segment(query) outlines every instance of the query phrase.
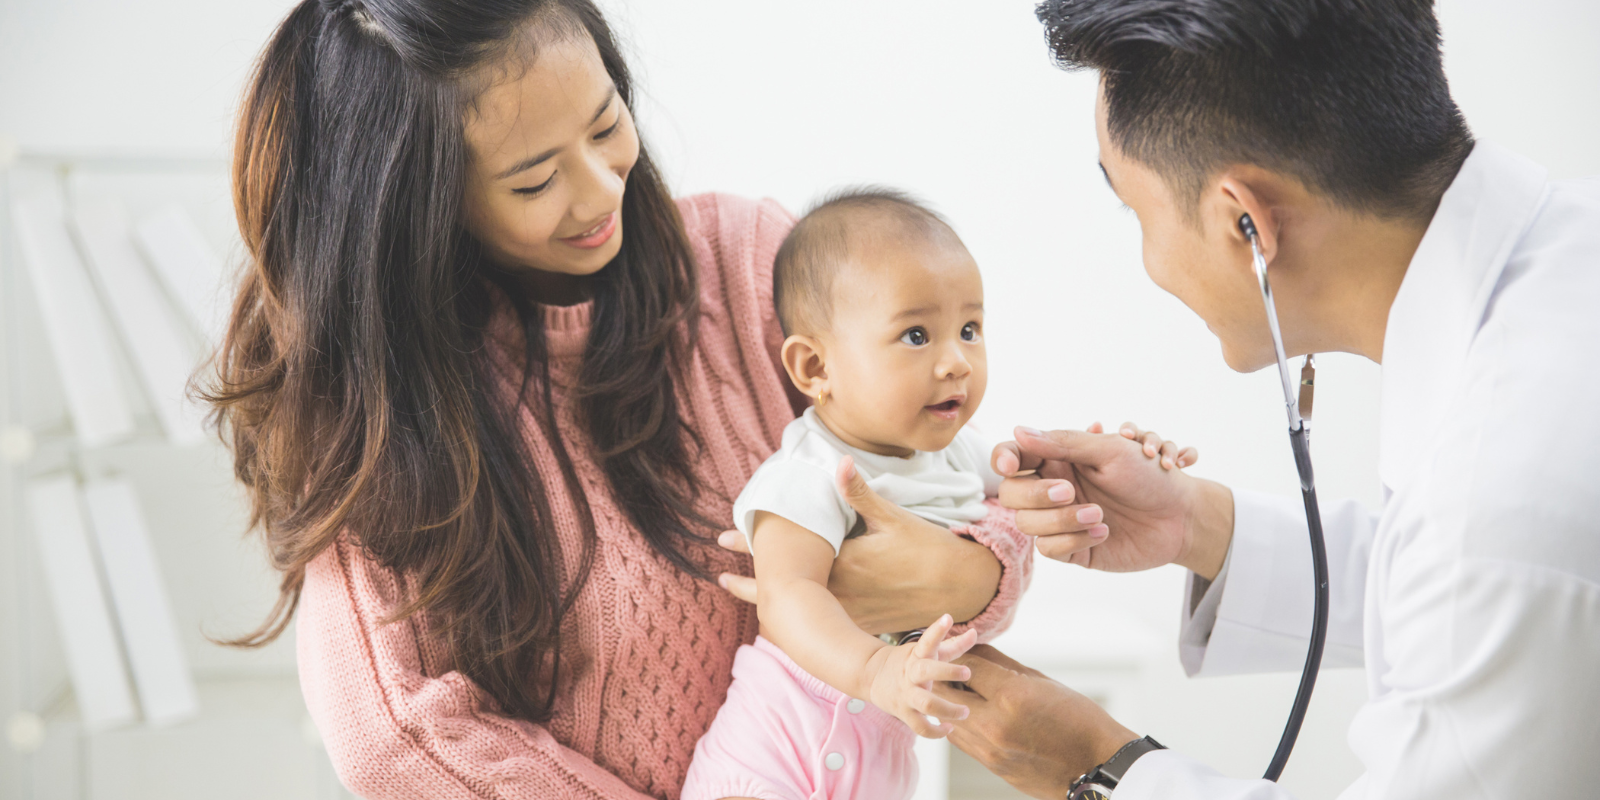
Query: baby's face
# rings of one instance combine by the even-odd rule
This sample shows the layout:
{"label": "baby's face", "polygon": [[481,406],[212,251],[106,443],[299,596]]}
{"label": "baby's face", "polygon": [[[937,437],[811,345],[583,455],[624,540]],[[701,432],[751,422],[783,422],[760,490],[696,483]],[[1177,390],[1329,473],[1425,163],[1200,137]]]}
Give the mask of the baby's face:
{"label": "baby's face", "polygon": [[824,347],[827,399],[817,410],[829,427],[847,443],[870,452],[907,456],[912,450],[935,451],[947,447],[976,410],[986,390],[987,366],[983,330],[983,287],[978,267],[965,248],[957,244],[884,242],[860,247],[850,263],[841,266],[833,283],[833,314],[827,332],[819,337]]}

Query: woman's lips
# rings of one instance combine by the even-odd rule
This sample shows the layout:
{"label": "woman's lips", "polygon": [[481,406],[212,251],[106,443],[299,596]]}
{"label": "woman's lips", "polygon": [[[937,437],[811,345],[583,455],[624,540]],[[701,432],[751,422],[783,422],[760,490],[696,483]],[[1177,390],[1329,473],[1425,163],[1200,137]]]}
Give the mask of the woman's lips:
{"label": "woman's lips", "polygon": [[965,396],[957,396],[935,404],[925,406],[925,410],[937,418],[944,420],[951,421],[958,419],[961,408],[965,400]]}
{"label": "woman's lips", "polygon": [[577,236],[560,239],[564,244],[581,249],[592,249],[597,248],[607,243],[616,231],[617,212],[612,212],[592,228]]}

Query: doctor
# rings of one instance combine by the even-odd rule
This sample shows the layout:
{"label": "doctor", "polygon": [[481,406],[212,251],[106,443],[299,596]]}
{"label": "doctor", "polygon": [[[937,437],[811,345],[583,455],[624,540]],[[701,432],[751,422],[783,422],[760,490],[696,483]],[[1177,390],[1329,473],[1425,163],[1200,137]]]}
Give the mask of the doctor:
{"label": "doctor", "polygon": [[[1323,502],[1333,593],[1325,666],[1366,666],[1370,694],[1348,736],[1367,771],[1343,797],[1414,799],[1600,797],[1600,180],[1550,182],[1535,162],[1472,137],[1448,91],[1429,0],[1049,0],[1038,9],[1058,62],[1102,74],[1096,111],[1101,163],[1112,190],[1140,217],[1147,273],[1208,322],[1230,368],[1251,372],[1275,361],[1240,217],[1248,213],[1259,229],[1289,353],[1351,351],[1383,364],[1381,450],[1382,509]],[[1312,616],[1310,558],[1300,500],[1252,494],[1191,477],[1140,451],[1147,432],[1127,428],[1116,433],[1017,430],[1017,441],[996,448],[995,466],[1010,477],[1001,494],[1044,555],[1108,572],[1141,570],[1177,562],[1191,571],[1179,652],[1191,676],[1300,669]],[[1080,775],[1091,772],[1116,800],[1286,797],[1274,783],[1223,776],[1122,726],[1087,699],[988,648],[971,657],[973,693],[947,691],[972,709],[950,740],[1033,797],[1064,798]]]}

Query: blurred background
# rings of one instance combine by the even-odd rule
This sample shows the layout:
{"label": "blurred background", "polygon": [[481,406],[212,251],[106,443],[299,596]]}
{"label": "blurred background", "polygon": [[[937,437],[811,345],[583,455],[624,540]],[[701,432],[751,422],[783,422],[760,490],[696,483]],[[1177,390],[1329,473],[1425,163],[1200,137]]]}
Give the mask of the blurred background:
{"label": "blurred background", "polygon": [[[256,53],[290,4],[279,0],[0,0],[0,522],[0,798],[345,798],[300,702],[291,634],[263,651],[226,650],[207,640],[250,630],[272,604],[276,581],[246,525],[226,453],[177,402],[173,382],[214,335],[217,291],[240,257],[225,180],[233,110]],[[602,0],[632,57],[642,95],[635,114],[676,192],[722,191],[775,198],[794,211],[831,187],[872,181],[911,189],[950,216],[986,273],[992,385],[978,423],[1002,437],[1014,424],[1066,428],[1134,420],[1203,452],[1195,473],[1244,488],[1293,493],[1296,485],[1273,376],[1230,373],[1201,322],[1143,276],[1136,219],[1113,198],[1098,172],[1092,116],[1094,76],[1053,69],[1029,0],[817,0],[799,5],[728,0]],[[1296,675],[1186,681],[1175,657],[1181,571],[1109,576],[1042,561],[1016,626],[997,645],[1103,701],[1127,724],[1236,776],[1260,774],[1275,744]],[[1600,173],[1600,5],[1590,0],[1446,0],[1439,5],[1450,84],[1475,133],[1541,161],[1556,179]],[[1320,358],[1316,454],[1321,495],[1376,502],[1377,366],[1350,356]],[[1303,798],[1331,798],[1358,773],[1343,730],[1366,693],[1361,671],[1326,671],[1284,783]],[[928,747],[921,798],[1016,797],[962,755]]]}

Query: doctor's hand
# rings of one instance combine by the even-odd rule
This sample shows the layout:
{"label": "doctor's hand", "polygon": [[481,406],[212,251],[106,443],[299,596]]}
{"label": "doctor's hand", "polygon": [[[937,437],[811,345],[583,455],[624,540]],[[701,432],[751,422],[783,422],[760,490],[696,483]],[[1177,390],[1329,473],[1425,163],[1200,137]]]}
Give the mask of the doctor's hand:
{"label": "doctor's hand", "polygon": [[1178,468],[1194,462],[1193,450],[1180,450],[1128,422],[1116,433],[1106,434],[1097,423],[1085,431],[1016,429],[1016,441],[996,446],[991,465],[1003,478],[1000,503],[1017,511],[1017,526],[1023,533],[1037,537],[1036,547],[1043,556],[1089,568],[1116,572],[1139,571],[1175,562],[1208,579],[1216,577],[1226,555],[1233,528],[1232,492],[1225,486],[1188,475]]}
{"label": "doctor's hand", "polygon": [[[882,498],[867,484],[848,457],[841,461],[836,477],[840,492],[865,524],[865,534],[844,540],[830,573],[828,588],[859,628],[874,635],[926,627],[948,611],[957,622],[966,622],[982,613],[997,594],[1003,570],[995,554],[985,546],[920,517]],[[755,604],[758,586],[754,578],[724,572],[717,580],[732,595]],[[744,535],[736,530],[722,533],[717,542],[727,550],[748,553]]]}
{"label": "doctor's hand", "polygon": [[936,685],[935,693],[943,700],[970,709],[967,718],[951,721],[949,741],[1020,791],[1033,797],[1058,799],[1066,796],[1073,780],[1109,758],[1124,745],[1140,737],[1116,721],[1089,698],[1032,669],[1019,664],[992,647],[981,644],[955,662],[971,669],[971,676],[965,683],[968,691],[947,683]]}

